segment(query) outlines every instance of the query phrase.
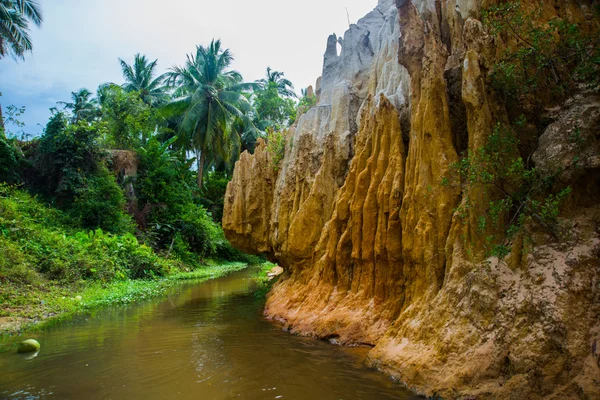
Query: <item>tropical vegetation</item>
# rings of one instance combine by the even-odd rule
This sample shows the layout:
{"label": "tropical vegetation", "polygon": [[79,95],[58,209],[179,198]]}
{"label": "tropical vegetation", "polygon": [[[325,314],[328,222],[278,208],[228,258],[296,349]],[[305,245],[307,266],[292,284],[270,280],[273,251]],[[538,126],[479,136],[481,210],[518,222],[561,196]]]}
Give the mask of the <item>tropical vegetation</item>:
{"label": "tropical vegetation", "polygon": [[[183,271],[207,271],[203,264],[254,263],[262,261],[235,250],[225,238],[221,225],[225,192],[235,162],[243,150],[252,152],[261,137],[278,164],[282,157],[287,129],[305,109],[299,111],[292,83],[280,72],[267,67],[265,78],[247,83],[238,71],[232,70],[233,54],[218,40],[213,40],[206,46],[198,45],[185,64],[159,74],[157,61],[136,53],[132,63],[119,59],[124,82],[101,84],[95,91],[84,87],[73,92],[70,99],[58,102],[41,136],[28,140],[10,129],[24,127],[19,120],[25,107],[7,106],[3,117],[0,108],[0,253],[0,301],[11,305],[8,316],[28,319],[37,313],[61,314],[78,309],[72,301],[62,301],[77,292],[88,293],[99,304],[109,297],[117,299],[155,292],[156,285],[122,283],[179,274]],[[7,55],[19,58],[32,49],[28,24],[41,25],[42,19],[39,3],[32,0],[0,0],[0,57]],[[314,104],[314,97],[304,92],[299,104]],[[43,296],[43,308],[36,303]]]}
{"label": "tropical vegetation", "polygon": [[32,51],[33,47],[30,35],[30,23],[40,27],[43,21],[43,17],[39,3],[34,0],[0,0],[0,59],[9,55],[16,59],[18,58],[23,59],[26,52]]}
{"label": "tropical vegetation", "polygon": [[164,108],[166,116],[178,116],[178,131],[185,150],[196,152],[198,186],[202,187],[204,170],[208,163],[213,163],[219,159],[228,162],[233,156],[234,152],[240,148],[241,138],[237,130],[232,129],[232,125],[238,121],[250,130],[255,129],[249,115],[253,110],[248,98],[251,91],[257,87],[257,83],[244,83],[240,73],[230,69],[233,58],[229,49],[222,49],[220,40],[213,40],[208,47],[197,46],[196,53],[189,55],[185,66],[175,66],[168,74],[168,84],[174,88],[174,99]]}

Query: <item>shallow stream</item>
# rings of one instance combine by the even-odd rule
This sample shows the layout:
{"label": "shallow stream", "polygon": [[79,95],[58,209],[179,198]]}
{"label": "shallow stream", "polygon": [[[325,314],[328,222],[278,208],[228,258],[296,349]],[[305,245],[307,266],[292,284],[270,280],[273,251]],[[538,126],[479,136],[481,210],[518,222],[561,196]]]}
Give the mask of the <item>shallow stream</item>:
{"label": "shallow stream", "polygon": [[254,283],[249,277],[255,272],[250,268],[226,277],[194,285],[186,284],[161,299],[130,306],[105,309],[73,321],[54,326],[39,334],[33,335],[42,345],[41,351],[31,360],[13,352],[0,354],[0,398],[43,399],[297,399],[319,400],[324,399],[417,399],[412,394],[383,374],[363,367],[366,349],[337,347],[326,342],[291,335],[262,317],[262,303],[253,297]]}

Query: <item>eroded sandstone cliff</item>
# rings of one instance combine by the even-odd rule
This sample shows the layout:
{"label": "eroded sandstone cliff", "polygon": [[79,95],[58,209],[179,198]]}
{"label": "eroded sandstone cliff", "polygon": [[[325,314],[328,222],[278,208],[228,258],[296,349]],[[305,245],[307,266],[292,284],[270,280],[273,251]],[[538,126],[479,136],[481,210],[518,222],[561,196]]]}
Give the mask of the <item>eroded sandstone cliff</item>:
{"label": "eroded sandstone cliff", "polygon": [[[485,259],[483,249],[486,233],[477,228],[477,220],[496,193],[476,186],[464,187],[440,184],[463,151],[483,147],[496,122],[507,120],[509,112],[487,85],[486,74],[504,45],[489,37],[481,21],[481,10],[494,2],[450,0],[440,1],[380,0],[376,9],[349,29],[342,40],[333,34],[328,40],[323,73],[317,88],[318,102],[288,133],[285,158],[277,172],[263,143],[253,155],[243,154],[227,191],[223,227],[233,244],[246,251],[264,254],[279,262],[287,271],[268,298],[265,313],[292,331],[342,343],[372,345],[369,362],[423,393],[451,398],[474,395],[483,398],[600,398],[600,373],[597,344],[600,339],[600,257],[598,179],[600,149],[598,99],[594,94],[577,97],[558,111],[540,139],[533,158],[541,171],[550,171],[576,151],[568,139],[573,129],[581,129],[587,141],[583,167],[563,178],[576,189],[567,212],[572,228],[568,240],[557,244],[541,232],[534,252],[522,252],[517,244],[507,260]],[[528,1],[523,6],[539,9],[542,20],[560,17],[597,27],[592,1]]]}

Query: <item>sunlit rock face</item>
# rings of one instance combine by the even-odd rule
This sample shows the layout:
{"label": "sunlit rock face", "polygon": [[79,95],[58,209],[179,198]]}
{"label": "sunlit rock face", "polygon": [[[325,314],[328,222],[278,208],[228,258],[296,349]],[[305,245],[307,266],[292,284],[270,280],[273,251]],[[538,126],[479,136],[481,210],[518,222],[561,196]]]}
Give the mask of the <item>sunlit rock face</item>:
{"label": "sunlit rock face", "polygon": [[[600,206],[593,187],[598,181],[595,146],[586,152],[587,169],[577,170],[577,182],[592,178],[591,184],[581,186],[567,213],[575,225],[573,239],[557,247],[541,233],[535,255],[516,250],[504,261],[485,259],[485,236],[493,233],[477,230],[477,219],[486,209],[495,193],[475,187],[463,191],[455,185],[440,184],[462,152],[481,148],[496,122],[508,120],[506,108],[487,85],[486,74],[504,48],[487,35],[479,13],[493,1],[467,0],[381,0],[376,9],[350,28],[341,39],[333,34],[327,41],[323,73],[316,86],[318,105],[301,117],[288,134],[285,158],[276,172],[262,144],[254,155],[243,154],[227,192],[223,224],[227,237],[240,249],[269,256],[287,270],[268,298],[265,313],[295,333],[335,339],[342,344],[371,344],[370,362],[423,393],[445,397],[476,396],[483,398],[592,398],[600,396],[598,356],[590,351],[600,336],[600,243],[596,219],[600,220]],[[595,96],[578,99],[573,106],[556,111],[555,123],[548,127],[533,158],[545,171],[552,167],[551,157],[561,157],[552,138],[567,140],[564,131],[578,109],[585,111],[583,133],[597,142],[593,132],[599,131]],[[586,7],[570,4],[529,1],[523,6],[538,9],[544,22],[558,16],[593,25]],[[472,206],[457,212],[468,200]]]}

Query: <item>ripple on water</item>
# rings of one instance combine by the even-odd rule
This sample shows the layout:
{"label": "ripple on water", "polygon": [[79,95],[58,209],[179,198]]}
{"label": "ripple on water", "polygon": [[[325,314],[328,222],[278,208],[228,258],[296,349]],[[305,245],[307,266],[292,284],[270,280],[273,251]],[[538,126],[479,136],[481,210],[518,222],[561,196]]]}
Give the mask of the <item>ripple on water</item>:
{"label": "ripple on water", "polygon": [[166,298],[120,308],[107,309],[85,319],[54,327],[38,336],[43,348],[36,359],[26,361],[13,354],[0,354],[0,398],[52,399],[73,398],[99,399],[166,398],[227,400],[232,399],[374,399],[409,399],[418,398],[381,374],[365,368],[361,363],[365,353],[343,348],[308,338],[292,336],[262,318],[261,304],[253,298],[251,283],[247,278],[254,272],[246,270],[224,278],[197,285],[185,285]]}

